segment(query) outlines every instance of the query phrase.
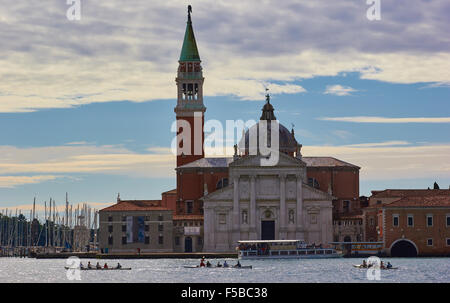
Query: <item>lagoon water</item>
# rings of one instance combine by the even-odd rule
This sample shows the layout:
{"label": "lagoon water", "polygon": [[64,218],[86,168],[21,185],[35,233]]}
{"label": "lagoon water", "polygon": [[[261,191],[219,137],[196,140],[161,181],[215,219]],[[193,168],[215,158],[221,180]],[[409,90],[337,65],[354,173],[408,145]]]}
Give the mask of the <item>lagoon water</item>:
{"label": "lagoon water", "polygon": [[[72,283],[113,282],[117,283],[136,282],[146,282],[213,283],[248,282],[275,283],[284,282],[288,283],[307,282],[368,282],[372,283],[389,282],[450,282],[450,258],[387,258],[383,261],[390,261],[398,270],[382,270],[380,281],[368,281],[366,274],[367,270],[354,268],[351,264],[359,264],[363,259],[350,259],[342,258],[338,259],[280,260],[245,260],[240,263],[244,265],[253,265],[253,269],[241,269],[209,268],[191,269],[183,268],[184,265],[197,265],[200,261],[196,259],[163,259],[119,260],[123,267],[132,267],[131,271],[80,271],[81,281],[75,281],[67,279],[67,272],[63,267],[67,265],[65,259],[0,258],[0,282],[37,282]],[[106,262],[110,265],[117,265],[117,260],[100,260],[100,265]],[[97,259],[82,259],[83,264],[90,262],[96,265]],[[229,264],[235,264],[235,260],[227,259]],[[216,264],[217,260],[212,259],[211,263]]]}

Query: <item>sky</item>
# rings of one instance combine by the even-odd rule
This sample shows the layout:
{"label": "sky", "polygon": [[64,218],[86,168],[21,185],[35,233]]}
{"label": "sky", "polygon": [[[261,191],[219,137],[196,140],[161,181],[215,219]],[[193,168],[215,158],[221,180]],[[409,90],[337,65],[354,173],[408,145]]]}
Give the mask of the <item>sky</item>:
{"label": "sky", "polygon": [[[431,188],[435,181],[443,188],[449,188],[450,178],[450,2],[443,0],[380,0],[380,20],[369,20],[366,13],[373,6],[364,0],[318,1],[155,1],[80,0],[80,20],[68,20],[66,11],[73,6],[61,0],[35,1],[3,0],[0,9],[0,208],[29,210],[35,196],[39,206],[52,197],[61,209],[68,191],[70,203],[89,203],[97,209],[113,204],[119,192],[122,199],[159,199],[162,192],[175,188],[175,159],[170,150],[173,137],[171,126],[175,119],[176,92],[175,77],[186,24],[187,4],[193,5],[192,19],[205,77],[204,94],[207,120],[258,120],[264,103],[265,87],[269,88],[277,119],[289,129],[293,127],[304,156],[331,156],[360,166],[360,195],[370,195],[370,191],[388,188]],[[227,141],[228,156],[234,142]],[[214,149],[207,149],[208,156],[213,156]]]}

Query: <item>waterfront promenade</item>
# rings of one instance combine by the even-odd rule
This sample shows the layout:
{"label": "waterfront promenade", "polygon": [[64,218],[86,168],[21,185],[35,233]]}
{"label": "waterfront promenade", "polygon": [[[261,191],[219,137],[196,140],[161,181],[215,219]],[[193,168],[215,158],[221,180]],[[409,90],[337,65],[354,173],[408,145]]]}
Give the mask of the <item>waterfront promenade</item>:
{"label": "waterfront promenade", "polygon": [[237,253],[208,253],[204,252],[194,253],[149,253],[111,253],[105,254],[94,252],[74,252],[68,253],[62,252],[64,253],[42,253],[30,254],[30,257],[38,259],[65,259],[69,257],[74,256],[81,258],[109,259],[198,259],[204,256],[209,259],[237,258]]}

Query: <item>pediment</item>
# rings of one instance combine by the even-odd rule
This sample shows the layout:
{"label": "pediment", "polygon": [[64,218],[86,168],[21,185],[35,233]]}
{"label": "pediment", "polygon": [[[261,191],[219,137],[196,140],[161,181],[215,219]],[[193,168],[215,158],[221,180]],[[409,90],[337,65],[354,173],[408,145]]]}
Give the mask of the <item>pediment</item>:
{"label": "pediment", "polygon": [[320,200],[327,201],[335,199],[335,197],[334,197],[328,193],[315,188],[310,186],[306,184],[303,184],[303,199],[306,200]]}
{"label": "pediment", "polygon": [[207,195],[202,198],[201,199],[207,202],[208,201],[229,201],[233,200],[233,186],[231,183],[230,185],[215,191]]}

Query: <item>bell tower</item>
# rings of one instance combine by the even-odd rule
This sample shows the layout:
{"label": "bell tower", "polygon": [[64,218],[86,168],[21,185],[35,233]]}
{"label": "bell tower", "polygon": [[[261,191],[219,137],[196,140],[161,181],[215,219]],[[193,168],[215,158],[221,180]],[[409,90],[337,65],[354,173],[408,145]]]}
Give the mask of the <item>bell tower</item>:
{"label": "bell tower", "polygon": [[188,5],[188,17],[184,40],[179,61],[178,71],[176,80],[177,88],[177,104],[173,111],[176,113],[177,125],[177,135],[183,134],[177,143],[177,167],[194,161],[204,157],[204,150],[203,146],[204,140],[204,134],[203,130],[204,122],[204,113],[206,109],[203,102],[203,86],[204,78],[202,72],[201,62],[193,30],[191,18],[192,7]]}

